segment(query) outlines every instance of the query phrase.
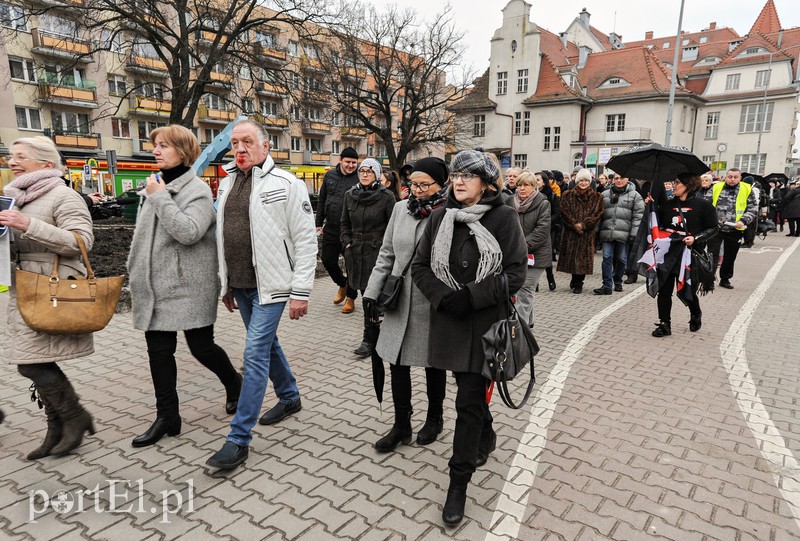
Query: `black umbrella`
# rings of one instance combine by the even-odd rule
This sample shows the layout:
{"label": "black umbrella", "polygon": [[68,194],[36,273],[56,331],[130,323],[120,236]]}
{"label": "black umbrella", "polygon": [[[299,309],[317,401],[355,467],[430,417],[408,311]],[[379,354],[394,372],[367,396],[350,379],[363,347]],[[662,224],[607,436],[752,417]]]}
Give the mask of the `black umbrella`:
{"label": "black umbrella", "polygon": [[649,145],[629,148],[609,160],[606,166],[615,172],[630,178],[644,179],[663,182],[675,180],[680,173],[689,173],[700,175],[710,170],[707,165],[690,151],[682,147],[665,147],[657,143],[653,143]]}
{"label": "black umbrella", "polygon": [[770,173],[764,177],[763,183],[767,186],[770,181],[776,181],[780,186],[784,186],[789,182],[789,177],[782,173]]}
{"label": "black umbrella", "polygon": [[372,365],[372,370],[373,384],[377,399],[380,405],[382,404],[385,376],[385,369],[383,361],[380,357],[373,353],[371,357]]}

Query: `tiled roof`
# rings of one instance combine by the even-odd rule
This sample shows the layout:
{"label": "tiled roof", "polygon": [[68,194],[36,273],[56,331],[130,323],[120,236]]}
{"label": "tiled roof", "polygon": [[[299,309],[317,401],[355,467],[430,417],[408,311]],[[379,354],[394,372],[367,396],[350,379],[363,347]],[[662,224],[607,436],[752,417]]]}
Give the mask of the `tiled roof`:
{"label": "tiled roof", "polygon": [[[705,37],[707,43],[722,42],[727,42],[739,39],[739,35],[734,29],[727,27],[722,27],[711,30],[705,30],[697,32],[687,32],[682,35],[682,40],[688,40],[687,44],[694,42],[699,45],[701,37]],[[624,42],[626,47],[646,46],[652,45],[654,49],[663,49],[663,43],[668,41],[671,45],[663,50],[674,50],[676,39],[675,34],[670,36],[658,37],[650,39]]]}
{"label": "tiled roof", "polygon": [[702,95],[706,88],[708,84],[709,80],[709,76],[708,75],[701,77],[688,79],[685,84],[686,89],[698,95]]}
{"label": "tiled roof", "polygon": [[558,100],[573,100],[581,97],[581,93],[574,89],[570,88],[561,76],[557,68],[548,56],[543,53],[536,93],[525,100],[523,104],[534,104],[544,101],[551,103]]}
{"label": "tiled roof", "polygon": [[589,28],[591,32],[594,36],[602,45],[606,50],[610,50],[614,48],[609,36],[593,26],[590,25]]}
{"label": "tiled roof", "polygon": [[462,111],[486,109],[494,109],[497,104],[488,98],[490,74],[490,70],[488,68],[484,74],[479,77],[474,81],[472,90],[460,101],[448,109],[455,111]]}
{"label": "tiled roof", "polygon": [[[579,77],[582,86],[585,86],[590,97],[595,100],[651,95],[668,94],[671,74],[657,58],[653,52],[643,47],[625,48],[599,53],[590,54],[584,68],[580,70]],[[611,78],[619,78],[630,83],[626,86],[618,86],[600,87]],[[676,92],[681,93],[687,93],[686,89],[679,85]]]}
{"label": "tiled roof", "polygon": [[572,63],[570,58],[578,56],[579,52],[578,48],[572,41],[567,41],[567,46],[565,49],[559,36],[539,26],[540,36],[540,49],[542,53],[549,57],[553,64],[559,67],[563,67]]}
{"label": "tiled roof", "polygon": [[773,0],[768,0],[755,22],[750,30],[749,34],[758,33],[765,34],[777,32],[781,29],[781,24],[778,15],[776,7]]}
{"label": "tiled roof", "polygon": [[[777,44],[762,34],[755,33],[749,35],[717,65],[721,67],[725,66],[738,65],[757,63],[762,63],[768,60],[770,53],[776,53],[773,58],[790,58],[789,54],[779,50]],[[766,53],[746,55],[742,55],[748,48],[757,47],[765,49]]]}
{"label": "tiled roof", "polygon": [[[679,76],[683,77],[707,73],[710,73],[711,69],[728,55],[728,42],[714,42],[712,43],[697,44],[698,50],[697,58],[692,60],[682,61],[682,53],[679,54],[679,61],[678,70]],[[674,58],[674,48],[664,49],[654,49],[650,49],[662,63],[672,65]],[[719,58],[717,64],[711,64],[697,65],[698,63],[707,58]]]}

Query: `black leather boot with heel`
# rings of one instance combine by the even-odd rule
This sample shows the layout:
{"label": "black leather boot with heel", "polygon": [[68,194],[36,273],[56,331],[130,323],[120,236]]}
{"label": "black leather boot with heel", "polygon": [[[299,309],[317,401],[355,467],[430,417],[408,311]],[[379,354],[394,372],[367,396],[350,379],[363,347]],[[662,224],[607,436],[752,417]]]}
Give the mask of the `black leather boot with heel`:
{"label": "black leather boot with heel", "polygon": [[410,420],[412,412],[411,408],[396,408],[394,424],[388,434],[376,442],[374,446],[379,453],[386,453],[394,451],[399,444],[410,444],[412,437],[412,429]]}

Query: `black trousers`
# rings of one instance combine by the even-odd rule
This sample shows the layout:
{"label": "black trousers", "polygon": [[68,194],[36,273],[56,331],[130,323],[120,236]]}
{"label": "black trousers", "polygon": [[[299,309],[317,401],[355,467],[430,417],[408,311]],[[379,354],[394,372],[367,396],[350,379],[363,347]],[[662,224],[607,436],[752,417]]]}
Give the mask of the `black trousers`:
{"label": "black trousers", "polygon": [[707,244],[708,249],[711,253],[715,272],[719,261],[720,248],[722,247],[723,255],[723,260],[719,270],[719,274],[720,280],[729,280],[733,277],[735,261],[744,235],[744,231],[734,230],[728,231],[721,231],[715,236],[710,239]]}
{"label": "black trousers", "polygon": [[488,380],[478,373],[465,373],[455,372],[455,376],[458,388],[456,399],[456,409],[457,413],[453,443],[453,453],[449,463],[451,483],[464,487],[468,484],[476,468],[476,464],[480,443],[491,439],[493,430],[492,425],[493,419],[486,400],[486,388]]}
{"label": "black trousers", "polygon": [[[405,366],[390,364],[391,384],[393,402],[396,410],[411,410],[411,397],[412,391],[410,366]],[[426,392],[428,400],[428,414],[442,415],[442,404],[445,397],[446,387],[446,371],[430,367],[426,367]]]}
{"label": "black trousers", "polygon": [[571,274],[572,277],[570,285],[571,288],[579,287],[583,287],[585,279],[586,274]]}
{"label": "black trousers", "polygon": [[[672,294],[677,282],[678,277],[674,275],[670,275],[660,286],[657,297],[658,315],[660,321],[671,325]],[[701,312],[699,298],[697,294],[699,286],[699,282],[690,284],[693,294],[693,300],[687,304],[692,316],[699,315]]]}
{"label": "black trousers", "polygon": [[[151,375],[153,380],[158,416],[172,418],[179,416],[177,388],[177,367],[174,355],[177,347],[177,331],[146,331],[145,336],[148,352]],[[227,388],[231,388],[238,382],[237,373],[225,351],[214,342],[214,328],[211,326],[183,331],[191,353],[201,364],[213,372]]]}
{"label": "black trousers", "polygon": [[339,287],[348,287],[347,297],[355,299],[357,296],[357,291],[352,289],[348,285],[348,281],[339,264],[339,257],[343,252],[343,248],[341,242],[338,237],[338,231],[335,235],[323,233],[323,235],[320,258],[323,265],[331,278]]}
{"label": "black trousers", "polygon": [[800,236],[800,218],[788,218],[789,231],[789,235]]}

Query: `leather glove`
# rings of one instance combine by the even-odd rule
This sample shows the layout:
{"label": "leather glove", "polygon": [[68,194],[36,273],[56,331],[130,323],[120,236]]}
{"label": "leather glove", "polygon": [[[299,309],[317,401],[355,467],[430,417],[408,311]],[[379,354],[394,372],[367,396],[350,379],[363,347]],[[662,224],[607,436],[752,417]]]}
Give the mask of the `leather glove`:
{"label": "leather glove", "polygon": [[460,317],[468,314],[473,309],[472,305],[470,292],[468,288],[462,288],[462,289],[448,293],[442,300],[439,306],[440,311],[455,317]]}
{"label": "leather glove", "polygon": [[363,297],[362,302],[365,317],[373,321],[378,321],[382,315],[382,314],[378,308],[375,300],[367,297]]}

